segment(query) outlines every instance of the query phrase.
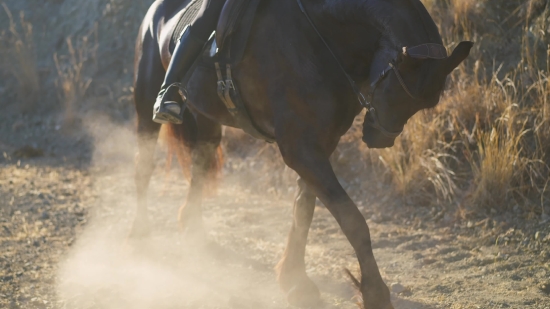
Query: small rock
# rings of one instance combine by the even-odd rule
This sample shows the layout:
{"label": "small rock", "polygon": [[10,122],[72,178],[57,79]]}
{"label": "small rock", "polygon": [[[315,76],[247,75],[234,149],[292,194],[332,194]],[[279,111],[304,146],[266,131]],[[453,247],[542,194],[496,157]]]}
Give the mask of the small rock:
{"label": "small rock", "polygon": [[528,300],[524,300],[523,303],[525,305],[533,305],[537,303],[537,301],[532,299],[526,299]]}
{"label": "small rock", "polygon": [[391,291],[397,294],[399,294],[405,291],[406,289],[402,284],[398,283],[392,283],[390,287]]}
{"label": "small rock", "polygon": [[545,223],[549,221],[550,221],[550,215],[549,215],[545,213],[544,212],[541,216],[541,220],[540,223]]}
{"label": "small rock", "polygon": [[546,294],[550,294],[550,282],[546,282],[548,283],[544,283],[539,286],[539,288],[542,292]]}
{"label": "small rock", "polygon": [[10,229],[6,226],[2,226],[2,227],[7,234],[11,236],[12,234]]}
{"label": "small rock", "polygon": [[50,218],[50,214],[46,211],[44,211],[43,213],[42,211],[41,218],[43,220],[48,220]]}
{"label": "small rock", "polygon": [[4,282],[8,282],[13,280],[15,278],[11,275],[6,275],[8,276],[4,276],[0,277],[0,281]]}
{"label": "small rock", "polygon": [[499,260],[506,260],[510,257],[509,256],[508,254],[503,254],[500,252],[499,251],[496,257]]}
{"label": "small rock", "polygon": [[538,230],[535,234],[534,238],[536,239],[534,240],[539,240],[540,236],[540,232]]}
{"label": "small rock", "polygon": [[434,263],[438,261],[436,259],[426,258],[423,260],[423,264],[425,265],[429,265]]}
{"label": "small rock", "polygon": [[450,287],[442,285],[436,285],[433,289],[433,290],[443,294],[451,294],[453,291]]}
{"label": "small rock", "polygon": [[467,226],[469,228],[473,228],[474,226],[473,222],[472,221],[468,221]]}

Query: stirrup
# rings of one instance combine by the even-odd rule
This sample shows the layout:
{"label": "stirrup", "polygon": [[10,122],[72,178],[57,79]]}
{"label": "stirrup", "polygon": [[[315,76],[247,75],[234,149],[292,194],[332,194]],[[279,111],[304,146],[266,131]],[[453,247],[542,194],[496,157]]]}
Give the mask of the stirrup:
{"label": "stirrup", "polygon": [[[181,90],[181,83],[174,83],[168,86],[164,92],[160,94],[161,98],[158,98],[155,104],[153,114],[153,121],[157,123],[164,124],[172,123],[175,124],[181,124],[183,121],[183,115],[185,108],[185,104],[186,96]],[[166,97],[172,95],[172,92],[176,90],[171,88],[176,88],[179,94],[183,100],[182,104],[172,100],[166,100]],[[174,104],[179,108],[179,113],[173,110]]]}

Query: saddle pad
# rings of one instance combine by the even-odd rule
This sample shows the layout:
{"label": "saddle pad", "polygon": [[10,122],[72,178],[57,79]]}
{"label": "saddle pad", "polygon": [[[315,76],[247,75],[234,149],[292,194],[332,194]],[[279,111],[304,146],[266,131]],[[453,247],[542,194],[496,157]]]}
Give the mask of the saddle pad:
{"label": "saddle pad", "polygon": [[170,50],[173,50],[182,33],[186,26],[190,25],[194,20],[198,14],[204,0],[193,0],[186,6],[185,11],[181,16],[172,34],[172,37],[170,43]]}

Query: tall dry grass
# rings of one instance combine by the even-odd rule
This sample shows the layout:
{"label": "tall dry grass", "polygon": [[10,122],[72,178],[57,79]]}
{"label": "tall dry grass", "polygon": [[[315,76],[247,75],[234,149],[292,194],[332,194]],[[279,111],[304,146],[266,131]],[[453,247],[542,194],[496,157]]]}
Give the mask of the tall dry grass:
{"label": "tall dry grass", "polygon": [[40,82],[37,65],[37,58],[32,24],[26,20],[23,12],[20,12],[19,19],[17,22],[6,4],[2,3],[3,9],[9,21],[9,29],[0,32],[0,69],[4,69],[17,80],[17,96],[19,105],[23,111],[32,109],[37,100],[40,89]]}
{"label": "tall dry grass", "polygon": [[[96,64],[97,50],[98,46],[97,31],[97,26],[87,35],[77,39],[75,44],[70,36],[66,40],[68,54],[59,56],[56,52],[53,57],[58,77],[55,82],[58,92],[58,97],[64,108],[64,117],[65,124],[69,125],[74,122],[78,106],[84,99],[87,91],[92,81],[91,73],[86,71],[93,68]],[[92,38],[94,41],[90,42]]]}
{"label": "tall dry grass", "polygon": [[[397,194],[424,203],[456,205],[462,216],[482,213],[488,210],[522,209],[535,214],[544,213],[549,173],[550,135],[549,114],[550,82],[548,76],[550,68],[550,45],[543,29],[547,30],[550,11],[548,1],[510,1],[505,4],[496,0],[473,1],[467,0],[453,0],[435,1],[425,0],[425,4],[440,27],[446,44],[451,47],[462,40],[474,40],[477,44],[468,60],[450,76],[451,86],[435,109],[417,114],[409,121],[403,134],[392,149],[366,151],[373,160],[386,174]],[[488,28],[495,29],[496,33],[486,33]]]}

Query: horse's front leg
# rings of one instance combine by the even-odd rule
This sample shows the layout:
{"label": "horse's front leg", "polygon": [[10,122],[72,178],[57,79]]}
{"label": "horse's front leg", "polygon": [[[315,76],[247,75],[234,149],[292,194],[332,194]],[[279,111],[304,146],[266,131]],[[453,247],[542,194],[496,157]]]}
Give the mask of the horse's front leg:
{"label": "horse's front leg", "polygon": [[288,302],[293,305],[301,307],[307,307],[312,306],[319,302],[320,296],[319,290],[306,274],[304,257],[307,239],[314,212],[316,196],[311,189],[303,179],[299,178],[298,181],[299,190],[294,205],[294,220],[289,234],[285,251],[281,260],[277,266],[278,281],[281,288],[287,295]]}
{"label": "horse's front leg", "polygon": [[294,169],[320,199],[335,218],[354,249],[358,258],[361,271],[361,284],[360,288],[366,309],[393,309],[390,299],[389,290],[383,281],[373,254],[369,229],[367,223],[359,210],[337,180],[329,161],[330,151],[319,142],[314,142],[319,135],[307,136],[300,138],[290,135],[286,141],[278,142],[286,164]]}

